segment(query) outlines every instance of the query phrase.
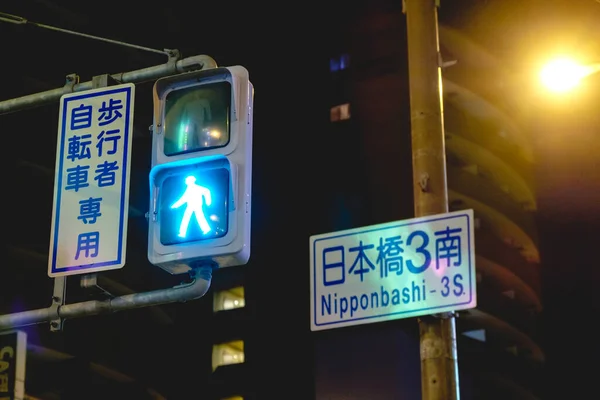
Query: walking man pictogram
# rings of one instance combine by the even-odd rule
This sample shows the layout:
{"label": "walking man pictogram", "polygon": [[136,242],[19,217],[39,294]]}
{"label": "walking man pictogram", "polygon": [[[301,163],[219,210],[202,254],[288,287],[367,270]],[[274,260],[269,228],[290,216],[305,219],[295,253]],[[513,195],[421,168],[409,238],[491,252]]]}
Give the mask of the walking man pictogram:
{"label": "walking man pictogram", "polygon": [[195,183],[197,179],[193,176],[188,176],[185,180],[187,187],[181,198],[171,205],[171,208],[178,208],[186,203],[186,208],[183,215],[180,226],[178,236],[183,238],[186,236],[188,227],[192,214],[195,214],[196,219],[200,228],[204,234],[207,234],[211,229],[204,214],[203,207],[205,203],[208,207],[212,203],[210,190]]}

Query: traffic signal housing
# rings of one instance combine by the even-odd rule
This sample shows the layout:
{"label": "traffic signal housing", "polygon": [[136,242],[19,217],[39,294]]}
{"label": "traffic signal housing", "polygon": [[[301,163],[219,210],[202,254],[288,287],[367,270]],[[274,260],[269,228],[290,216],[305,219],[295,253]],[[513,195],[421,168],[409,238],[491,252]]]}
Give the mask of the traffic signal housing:
{"label": "traffic signal housing", "polygon": [[151,171],[149,175],[150,199],[148,242],[148,257],[150,262],[174,274],[187,272],[196,263],[209,263],[222,267],[247,264],[250,256],[251,217],[253,88],[247,70],[239,65],[191,72],[159,79],[154,84],[154,117]]}

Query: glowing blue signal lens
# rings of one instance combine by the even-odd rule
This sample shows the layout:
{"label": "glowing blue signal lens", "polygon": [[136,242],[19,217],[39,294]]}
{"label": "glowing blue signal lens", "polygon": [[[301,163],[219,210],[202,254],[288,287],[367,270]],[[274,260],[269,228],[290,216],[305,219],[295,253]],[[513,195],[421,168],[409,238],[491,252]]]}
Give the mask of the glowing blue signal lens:
{"label": "glowing blue signal lens", "polygon": [[186,167],[173,167],[162,181],[159,197],[160,239],[163,245],[168,245],[217,238],[226,235],[228,230],[230,174],[229,169],[222,167],[211,167],[209,163],[204,169],[201,163],[194,168]]}

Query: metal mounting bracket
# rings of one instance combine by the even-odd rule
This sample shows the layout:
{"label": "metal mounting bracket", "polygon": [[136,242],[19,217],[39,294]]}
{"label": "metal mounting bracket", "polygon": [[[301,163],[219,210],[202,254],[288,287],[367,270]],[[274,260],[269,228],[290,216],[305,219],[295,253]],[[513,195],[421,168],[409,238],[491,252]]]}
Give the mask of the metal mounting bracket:
{"label": "metal mounting bracket", "polygon": [[115,297],[113,294],[101,287],[98,283],[98,273],[91,273],[89,274],[85,274],[81,276],[80,281],[80,287],[87,289],[92,289],[93,291],[92,295],[97,294],[95,295],[100,295],[107,298],[111,298]]}
{"label": "metal mounting bracket", "polygon": [[108,74],[102,74],[104,75],[100,75],[92,77],[92,86],[94,89],[116,85],[122,83],[120,82],[119,82],[110,75]]}
{"label": "metal mounting bracket", "polygon": [[170,73],[175,74],[177,73],[177,63],[181,58],[181,54],[179,50],[175,49],[164,49],[168,56],[167,67],[170,72]]}
{"label": "metal mounting bracket", "polygon": [[80,78],[77,74],[73,73],[66,76],[64,88],[69,90],[64,93],[70,92],[70,93],[74,92],[74,86],[78,84],[80,80]]}
{"label": "metal mounting bracket", "polygon": [[53,315],[57,318],[50,320],[50,330],[54,332],[63,330],[64,321],[59,315],[58,309],[65,304],[66,298],[66,283],[67,277],[63,276],[54,278],[54,286],[52,299],[52,303],[50,307]]}

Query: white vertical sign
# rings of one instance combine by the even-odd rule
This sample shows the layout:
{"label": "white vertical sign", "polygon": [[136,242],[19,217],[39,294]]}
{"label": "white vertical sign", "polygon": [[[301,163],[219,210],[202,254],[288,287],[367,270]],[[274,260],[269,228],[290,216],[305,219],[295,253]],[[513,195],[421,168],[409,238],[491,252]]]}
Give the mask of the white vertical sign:
{"label": "white vertical sign", "polygon": [[48,273],[50,277],[73,275],[121,268],[125,264],[129,195],[129,185],[135,87],[132,83],[63,95],[60,104],[52,225],[50,239]]}

